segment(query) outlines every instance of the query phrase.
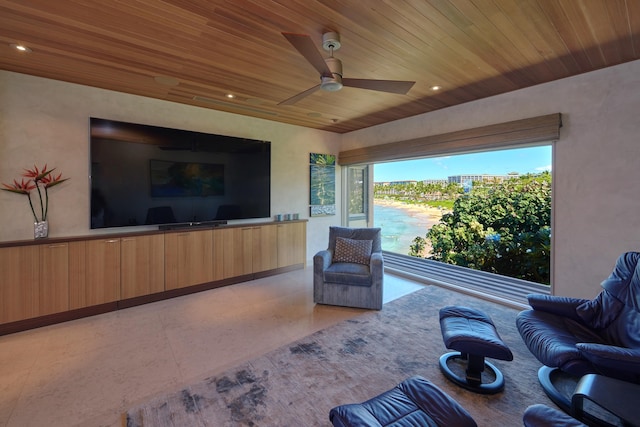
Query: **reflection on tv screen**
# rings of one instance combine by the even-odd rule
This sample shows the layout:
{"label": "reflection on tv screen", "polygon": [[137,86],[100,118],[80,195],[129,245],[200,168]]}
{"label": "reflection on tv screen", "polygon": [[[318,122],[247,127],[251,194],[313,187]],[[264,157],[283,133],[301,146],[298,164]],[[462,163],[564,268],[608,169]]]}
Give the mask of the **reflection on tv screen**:
{"label": "reflection on tv screen", "polygon": [[91,228],[98,228],[158,224],[167,224],[270,217],[270,142],[183,130],[91,118]]}

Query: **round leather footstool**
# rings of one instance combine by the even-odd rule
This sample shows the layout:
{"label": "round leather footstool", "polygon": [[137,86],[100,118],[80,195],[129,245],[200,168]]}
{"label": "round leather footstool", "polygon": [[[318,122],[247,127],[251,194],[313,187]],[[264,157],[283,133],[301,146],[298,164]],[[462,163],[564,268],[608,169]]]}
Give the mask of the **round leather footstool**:
{"label": "round leather footstool", "polygon": [[[490,317],[478,310],[466,307],[456,306],[448,306],[440,309],[440,325],[445,346],[449,349],[456,350],[442,355],[439,360],[440,369],[446,377],[454,383],[471,391],[484,394],[493,394],[502,391],[504,387],[504,378],[501,372],[492,364],[486,361],[485,357],[509,361],[513,360],[513,354],[500,338]],[[448,365],[456,359],[466,360],[466,371],[464,377],[455,373]],[[492,373],[495,378],[492,382],[482,383],[482,372],[486,369]]]}

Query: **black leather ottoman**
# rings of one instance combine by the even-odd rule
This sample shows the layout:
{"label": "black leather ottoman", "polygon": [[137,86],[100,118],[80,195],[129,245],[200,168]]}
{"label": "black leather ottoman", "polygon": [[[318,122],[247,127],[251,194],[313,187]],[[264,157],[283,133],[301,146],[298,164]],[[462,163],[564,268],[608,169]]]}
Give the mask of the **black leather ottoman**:
{"label": "black leather ottoman", "polygon": [[[439,362],[443,374],[454,383],[471,391],[484,394],[493,394],[502,391],[504,387],[504,378],[501,372],[493,365],[485,360],[485,357],[509,361],[513,360],[512,353],[499,336],[491,319],[481,311],[466,307],[456,306],[448,306],[440,309],[440,323],[443,339],[446,347],[457,351],[447,353],[441,356]],[[455,373],[448,365],[456,359],[466,360],[466,373],[464,377]],[[482,373],[486,368],[496,377],[492,382],[482,383]]]}
{"label": "black leather ottoman", "polygon": [[380,427],[384,426],[403,427],[428,426],[449,427],[477,427],[476,423],[465,409],[449,396],[430,382],[420,376],[414,376],[402,382],[392,389],[377,396],[363,403],[342,405],[331,409],[329,417],[334,427]]}

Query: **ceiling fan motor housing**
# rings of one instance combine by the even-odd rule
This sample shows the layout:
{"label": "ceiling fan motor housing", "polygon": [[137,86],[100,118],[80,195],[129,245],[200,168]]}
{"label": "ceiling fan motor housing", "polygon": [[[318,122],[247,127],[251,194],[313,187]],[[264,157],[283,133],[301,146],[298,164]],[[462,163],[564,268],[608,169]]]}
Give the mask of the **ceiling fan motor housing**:
{"label": "ceiling fan motor housing", "polygon": [[324,59],[327,65],[333,76],[321,76],[321,88],[326,91],[334,92],[339,90],[343,87],[342,80],[342,63],[339,59],[332,57]]}

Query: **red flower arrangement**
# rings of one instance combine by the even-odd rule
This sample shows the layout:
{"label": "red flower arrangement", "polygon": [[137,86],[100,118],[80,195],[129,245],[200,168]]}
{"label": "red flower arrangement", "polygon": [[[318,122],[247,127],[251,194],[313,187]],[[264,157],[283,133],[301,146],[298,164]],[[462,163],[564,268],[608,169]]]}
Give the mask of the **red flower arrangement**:
{"label": "red flower arrangement", "polygon": [[[46,163],[41,171],[38,167],[34,165],[33,169],[26,169],[22,175],[23,179],[19,182],[15,178],[12,184],[1,184],[6,188],[0,188],[5,191],[26,195],[28,199],[29,203],[35,222],[46,221],[47,219],[49,200],[48,189],[62,183],[70,178],[62,178],[61,172],[58,176],[51,175],[55,168],[47,169]],[[40,206],[40,219],[38,219],[31,197],[31,190],[37,190]],[[44,204],[43,202],[42,191],[44,189]],[[28,178],[26,181],[24,178]]]}

